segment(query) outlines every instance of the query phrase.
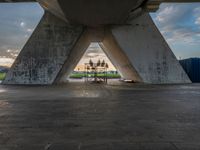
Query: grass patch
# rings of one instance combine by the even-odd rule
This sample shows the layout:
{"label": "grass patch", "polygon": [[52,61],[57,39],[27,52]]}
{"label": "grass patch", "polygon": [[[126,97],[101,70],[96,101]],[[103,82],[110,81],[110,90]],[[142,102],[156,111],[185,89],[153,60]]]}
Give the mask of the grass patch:
{"label": "grass patch", "polygon": [[80,74],[82,73],[78,74],[72,74],[71,73],[70,78],[80,78],[85,77],[85,74]]}
{"label": "grass patch", "polygon": [[6,75],[6,73],[0,73],[0,80],[4,80]]}
{"label": "grass patch", "polygon": [[[120,78],[122,77],[118,74],[97,74],[98,77],[102,77],[113,78]],[[71,73],[70,78],[78,78],[76,79],[81,78],[85,77],[85,74],[83,73],[75,73],[77,74],[72,74]],[[6,75],[6,73],[0,73],[0,80],[4,80]],[[94,77],[94,74],[89,74],[86,76],[90,77]]]}
{"label": "grass patch", "polygon": [[[120,78],[122,77],[118,74],[97,74],[97,77],[101,77],[114,78]],[[86,76],[86,74],[81,73],[75,73],[77,74],[72,74],[71,73],[70,78],[82,78]],[[87,74],[87,77],[93,77],[96,75],[92,74]]]}

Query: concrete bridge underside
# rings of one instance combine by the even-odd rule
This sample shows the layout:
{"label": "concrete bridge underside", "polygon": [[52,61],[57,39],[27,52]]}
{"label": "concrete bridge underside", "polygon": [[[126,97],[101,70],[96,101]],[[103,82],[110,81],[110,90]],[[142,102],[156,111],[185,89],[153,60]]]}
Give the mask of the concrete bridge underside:
{"label": "concrete bridge underside", "polygon": [[148,12],[164,1],[150,1],[139,0],[135,1],[129,0],[122,2],[119,0],[112,1],[103,0],[99,1],[97,0],[92,2],[88,0],[84,1],[79,0],[77,1],[51,0],[47,1],[41,0],[37,0],[45,10],[45,13],[37,27],[12,66],[3,83],[6,84],[49,84],[65,82],[70,73],[74,68],[88,47],[91,42],[98,42],[104,51],[121,74],[123,78],[145,83],[189,83],[191,82],[175,57],[173,53],[157,28],[154,24]]}

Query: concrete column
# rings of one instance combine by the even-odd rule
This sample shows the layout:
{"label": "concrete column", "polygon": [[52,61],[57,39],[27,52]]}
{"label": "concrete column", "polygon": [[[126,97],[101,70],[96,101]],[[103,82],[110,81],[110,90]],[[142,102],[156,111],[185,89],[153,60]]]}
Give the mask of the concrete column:
{"label": "concrete column", "polygon": [[67,80],[70,74],[76,66],[82,57],[89,46],[91,42],[99,42],[103,40],[104,36],[104,28],[98,27],[96,28],[86,28],[84,31],[84,32],[76,43],[77,44],[73,47],[72,51],[69,56],[69,59],[67,59],[62,68],[60,72],[55,81],[55,83],[63,83],[67,82]]}
{"label": "concrete column", "polygon": [[82,26],[72,26],[61,20],[50,13],[46,11],[37,27],[32,35],[21,51],[11,68],[6,76],[6,79],[2,82],[5,84],[52,84],[55,80],[69,57],[72,50],[81,36],[84,30]]}
{"label": "concrete column", "polygon": [[[135,74],[140,78],[142,82],[147,83],[153,83],[157,84],[166,83],[189,83],[191,82],[174,55],[170,48],[161,34],[153,22],[149,14],[144,14],[134,19],[136,20],[131,21],[129,25],[112,26],[110,29],[111,30],[109,38],[105,38],[103,44],[109,49],[113,48],[111,40],[115,42],[117,46],[117,53],[121,51],[125,56],[129,61],[133,69],[129,69],[129,71],[134,70],[133,74]],[[119,60],[122,60],[120,55],[115,54],[115,61],[119,63],[125,63]],[[124,74],[125,78],[127,76],[130,80],[130,76],[125,74],[128,72],[125,72]],[[131,79],[136,79],[134,75]],[[113,55],[114,51],[110,53]]]}
{"label": "concrete column", "polygon": [[68,78],[70,74],[74,69],[82,57],[89,46],[91,42],[90,39],[90,37],[87,30],[85,30],[81,37],[79,39],[76,44],[73,48],[69,56],[69,59],[66,59],[66,60],[55,81],[56,84],[68,82]]}
{"label": "concrete column", "polygon": [[129,59],[120,47],[114,38],[110,30],[105,30],[105,36],[102,42],[98,44],[100,45],[100,46],[103,50],[107,56],[116,68],[117,70],[120,74],[122,78],[132,80],[136,82],[142,82],[142,80],[141,78],[131,63]]}

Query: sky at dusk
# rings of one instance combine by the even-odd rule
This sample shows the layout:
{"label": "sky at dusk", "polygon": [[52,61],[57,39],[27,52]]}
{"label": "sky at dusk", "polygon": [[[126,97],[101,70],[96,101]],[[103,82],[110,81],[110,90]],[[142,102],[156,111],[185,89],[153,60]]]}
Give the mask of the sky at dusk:
{"label": "sky at dusk", "polygon": [[[162,4],[159,10],[155,13],[150,13],[155,23],[165,38],[174,53],[178,59],[188,58],[193,57],[200,57],[200,3],[193,3],[189,4]],[[11,4],[1,3],[0,6],[0,66],[4,65],[9,66],[11,65],[28,39],[40,20],[44,12],[42,8],[36,3],[16,3]],[[93,43],[90,47],[81,61],[82,64],[87,61],[94,56],[98,59],[106,59],[105,55],[98,45],[98,44]]]}
{"label": "sky at dusk", "polygon": [[108,65],[109,66],[108,71],[116,71],[116,69],[112,63],[106,55],[101,48],[98,43],[91,43],[90,45],[83,56],[74,70],[77,71],[84,71],[85,69],[85,65],[83,64],[88,63],[89,63],[90,59],[91,61],[92,59],[93,63],[97,63],[97,62],[99,59],[102,63],[103,59]]}

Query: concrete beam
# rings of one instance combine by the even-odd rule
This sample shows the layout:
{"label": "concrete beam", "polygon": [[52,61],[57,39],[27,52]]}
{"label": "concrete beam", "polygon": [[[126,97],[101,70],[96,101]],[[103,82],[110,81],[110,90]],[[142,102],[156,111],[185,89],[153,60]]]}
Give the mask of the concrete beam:
{"label": "concrete beam", "polygon": [[190,80],[178,62],[164,39],[156,27],[151,18],[147,13],[141,15],[127,23],[130,25],[117,25],[98,27],[89,27],[86,29],[79,25],[69,25],[63,20],[57,17],[46,11],[43,17],[32,35],[24,47],[9,71],[6,76],[6,78],[3,83],[6,84],[50,84],[64,82],[70,73],[75,67],[78,62],[91,42],[101,42],[100,46],[101,46],[107,55],[123,77],[137,82],[152,83],[190,83]]}
{"label": "concrete beam", "polygon": [[42,7],[46,10],[44,11],[48,11],[55,15],[57,17],[63,20],[67,23],[68,23],[68,21],[63,12],[63,11],[58,3],[58,1],[56,0],[47,0],[49,1],[45,0],[37,0],[37,1],[41,6]]}
{"label": "concrete beam", "polygon": [[144,5],[143,9],[148,12],[154,12],[158,10],[161,3],[193,3],[200,2],[200,0],[148,0],[146,4]]}
{"label": "concrete beam", "polygon": [[139,7],[145,0],[94,0],[57,0],[61,7],[61,8],[65,14],[66,18],[72,23],[81,24],[92,27],[97,27],[105,25],[116,24],[124,24],[126,21],[129,15],[129,13]]}
{"label": "concrete beam", "polygon": [[154,83],[158,84],[165,83],[190,83],[190,80],[180,65],[175,56],[168,45],[163,37],[153,22],[149,14],[146,13],[129,23],[132,25],[116,26],[112,26],[111,29],[113,40],[115,40],[118,45],[129,60],[132,66],[138,74],[144,83]]}
{"label": "concrete beam", "polygon": [[9,71],[6,76],[6,78],[3,82],[3,84],[52,84],[55,80],[66,61],[69,57],[71,51],[80,37],[83,31],[83,26],[71,26],[67,24],[63,21],[46,11],[43,17],[32,35],[22,50]]}

